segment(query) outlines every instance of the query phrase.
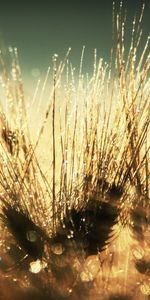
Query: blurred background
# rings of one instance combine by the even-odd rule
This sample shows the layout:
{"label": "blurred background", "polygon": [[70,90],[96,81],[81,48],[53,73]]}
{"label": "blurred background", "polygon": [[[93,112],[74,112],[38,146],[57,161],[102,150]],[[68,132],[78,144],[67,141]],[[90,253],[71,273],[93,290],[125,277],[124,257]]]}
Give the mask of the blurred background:
{"label": "blurred background", "polygon": [[[3,50],[8,46],[17,47],[19,52],[20,62],[24,75],[30,82],[45,73],[48,66],[51,62],[53,54],[57,53],[62,60],[70,46],[72,49],[70,59],[73,65],[77,67],[79,66],[82,48],[85,44],[84,66],[82,70],[90,72],[93,66],[94,49],[97,47],[98,57],[103,57],[104,60],[108,61],[110,54],[110,49],[112,45],[112,12],[113,0],[107,0],[103,1],[97,0],[78,0],[74,1],[62,0],[36,1],[32,0],[20,1],[15,0],[13,1],[1,1],[0,10],[0,45]],[[139,15],[144,1],[140,0],[123,0],[123,11],[127,10],[127,22],[126,29],[131,38],[132,22],[135,14]],[[145,12],[142,25],[143,29],[143,44],[149,32],[149,22],[150,2],[147,0],[145,2]],[[121,2],[117,0],[115,5],[118,10]]]}

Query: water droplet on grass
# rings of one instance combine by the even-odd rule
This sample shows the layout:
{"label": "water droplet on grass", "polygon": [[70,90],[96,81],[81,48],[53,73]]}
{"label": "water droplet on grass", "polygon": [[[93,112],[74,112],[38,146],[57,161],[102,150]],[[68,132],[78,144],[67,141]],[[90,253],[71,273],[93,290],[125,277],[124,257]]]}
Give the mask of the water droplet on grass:
{"label": "water droplet on grass", "polygon": [[30,264],[29,272],[30,271],[32,273],[37,274],[38,273],[43,269],[47,267],[47,264],[44,262],[38,259],[36,261],[32,261]]}
{"label": "water droplet on grass", "polygon": [[37,240],[38,236],[37,237],[37,232],[33,230],[31,230],[27,232],[26,236],[28,241],[33,242],[35,242]]}

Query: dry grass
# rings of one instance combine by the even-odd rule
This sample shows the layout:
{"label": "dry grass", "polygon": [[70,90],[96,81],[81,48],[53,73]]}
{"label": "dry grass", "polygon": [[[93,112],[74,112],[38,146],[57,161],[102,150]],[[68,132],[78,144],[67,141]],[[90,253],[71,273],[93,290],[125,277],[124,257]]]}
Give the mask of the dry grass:
{"label": "dry grass", "polygon": [[[149,299],[150,295],[150,227],[149,188],[150,172],[149,149],[150,93],[149,70],[150,65],[149,46],[149,37],[140,56],[137,55],[140,43],[142,18],[144,9],[141,14],[133,23],[133,27],[130,46],[128,50],[125,43],[126,26],[122,12],[113,19],[114,27],[113,48],[111,52],[111,62],[107,64],[98,59],[95,50],[93,74],[89,76],[82,74],[83,55],[84,49],[82,54],[79,75],[75,76],[73,68],[69,61],[69,50],[63,62],[58,63],[58,58],[54,54],[52,72],[48,69],[37,105],[38,91],[36,89],[31,108],[26,102],[17,49],[9,49],[12,65],[9,69],[1,52],[0,58],[1,80],[3,98],[1,102],[0,121],[0,197],[1,201],[0,282],[0,299],[25,299],[80,299],[108,300],[119,299],[136,299],[140,300]],[[42,110],[42,98],[47,85],[52,86],[49,98]]]}

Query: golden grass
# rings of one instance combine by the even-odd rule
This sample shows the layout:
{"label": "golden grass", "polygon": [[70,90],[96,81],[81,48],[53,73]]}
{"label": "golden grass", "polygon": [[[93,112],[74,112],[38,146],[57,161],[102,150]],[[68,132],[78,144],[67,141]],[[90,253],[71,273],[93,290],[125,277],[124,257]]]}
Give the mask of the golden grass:
{"label": "golden grass", "polygon": [[[18,56],[17,49],[9,49],[12,65],[9,69],[1,52],[0,58],[1,82],[3,93],[0,115],[0,190],[1,208],[0,275],[1,281],[0,288],[3,299],[15,299],[26,298],[47,299],[102,299],[136,299],[140,300],[149,299],[150,295],[150,246],[149,223],[150,219],[149,194],[150,166],[149,153],[150,93],[149,70],[150,62],[148,38],[139,57],[138,51],[141,37],[141,27],[144,7],[138,19],[133,21],[130,48],[126,48],[125,39],[126,29],[125,19],[122,13],[116,15],[113,20],[114,29],[113,44],[110,63],[105,63],[102,59],[98,60],[96,50],[94,54],[94,66],[92,75],[83,75],[82,70],[84,47],[82,52],[79,74],[75,76],[73,68],[69,61],[69,50],[63,62],[59,62],[56,54],[53,58],[53,69],[48,69],[37,105],[37,91],[35,91],[31,108],[26,101]],[[107,219],[104,225],[108,230],[108,235],[104,247],[97,249],[97,253],[87,255],[86,248],[82,248],[85,242],[82,234],[81,248],[79,241],[74,237],[76,224],[67,223],[67,219],[72,223],[72,208],[83,217],[87,218],[86,210],[92,211],[90,206],[93,200],[92,209],[96,210],[97,205],[107,204],[117,212],[117,219],[112,221],[108,229]],[[32,257],[27,243],[23,239],[23,229],[18,229],[18,224],[26,229],[25,236],[32,245],[36,242]],[[51,88],[49,99],[45,102],[42,98],[47,85]],[[68,241],[65,245],[59,237],[62,233],[66,233]],[[37,249],[40,245],[40,255]],[[111,217],[107,211],[106,216]]]}

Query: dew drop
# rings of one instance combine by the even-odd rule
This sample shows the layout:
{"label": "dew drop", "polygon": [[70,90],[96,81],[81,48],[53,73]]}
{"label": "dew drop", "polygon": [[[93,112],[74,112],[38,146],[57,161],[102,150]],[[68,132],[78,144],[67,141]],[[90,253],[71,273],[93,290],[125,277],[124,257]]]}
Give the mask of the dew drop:
{"label": "dew drop", "polygon": [[47,263],[42,261],[38,259],[38,260],[31,262],[30,265],[29,271],[32,273],[37,274],[38,273],[43,269],[47,267]]}
{"label": "dew drop", "polygon": [[37,232],[33,230],[31,230],[27,232],[26,236],[28,241],[32,242],[36,242],[37,238]]}
{"label": "dew drop", "polygon": [[42,269],[42,265],[40,260],[37,260],[32,262],[31,261],[29,271],[32,273],[36,274],[40,272]]}
{"label": "dew drop", "polygon": [[72,292],[72,290],[73,289],[69,288],[67,289],[69,294],[73,293]]}

